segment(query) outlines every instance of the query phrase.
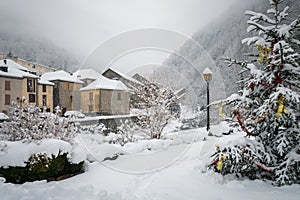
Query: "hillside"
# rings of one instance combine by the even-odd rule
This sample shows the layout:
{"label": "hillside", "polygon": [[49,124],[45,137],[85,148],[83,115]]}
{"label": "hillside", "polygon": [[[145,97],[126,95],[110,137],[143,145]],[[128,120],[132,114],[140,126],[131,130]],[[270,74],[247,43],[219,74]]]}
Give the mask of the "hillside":
{"label": "hillside", "polygon": [[11,51],[13,55],[27,60],[40,63],[46,65],[48,65],[55,68],[68,70],[72,70],[74,65],[78,65],[78,60],[71,54],[65,50],[58,47],[49,41],[44,38],[39,37],[11,31],[3,30],[0,29],[0,53],[7,55]]}
{"label": "hillside", "polygon": [[[202,72],[206,67],[210,67],[214,74],[213,79],[210,84],[212,92],[211,96],[212,100],[218,100],[235,92],[239,89],[239,85],[236,82],[241,78],[238,74],[240,67],[228,67],[223,58],[228,57],[235,58],[239,60],[249,60],[249,57],[244,55],[254,50],[241,43],[241,40],[250,36],[246,33],[248,16],[244,14],[246,10],[254,10],[258,12],[266,11],[269,1],[255,0],[251,2],[240,2],[229,10],[217,21],[209,25],[205,28],[194,34],[192,39],[186,42],[176,53],[187,59],[185,60],[174,54],[164,61],[162,67],[158,70],[157,74],[161,73],[162,70],[172,83],[173,82],[175,87],[184,87],[192,89],[192,96],[197,96],[198,98],[197,102],[205,105],[205,97],[206,85],[202,78]],[[299,15],[299,5],[297,4],[298,0],[288,0],[286,3],[292,11],[290,15],[292,17]],[[174,76],[174,72],[178,73],[181,75]],[[184,77],[180,82],[178,77]],[[190,104],[195,104],[196,102],[187,102]],[[163,82],[165,79],[159,80]],[[196,45],[197,42],[200,46]]]}

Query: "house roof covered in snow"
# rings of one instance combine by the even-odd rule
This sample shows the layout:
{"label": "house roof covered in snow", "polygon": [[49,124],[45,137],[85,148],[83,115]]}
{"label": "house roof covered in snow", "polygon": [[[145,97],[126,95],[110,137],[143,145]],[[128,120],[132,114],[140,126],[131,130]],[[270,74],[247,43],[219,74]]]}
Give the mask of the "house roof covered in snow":
{"label": "house roof covered in snow", "polygon": [[100,73],[99,73],[93,69],[89,68],[90,69],[80,69],[75,72],[74,72],[72,76],[81,80],[86,79],[91,79],[96,80],[100,75]]}
{"label": "house roof covered in snow", "polygon": [[123,78],[129,81],[139,85],[143,85],[144,84],[139,81],[131,77],[119,72],[114,69],[110,68],[106,69],[102,74],[103,75],[109,71],[111,71]]}
{"label": "house roof covered in snow", "polygon": [[[9,59],[3,59],[5,60],[0,60],[0,67],[2,68],[4,68],[0,70],[0,76],[10,77],[15,78],[37,78],[39,77],[35,75],[28,72],[26,68]],[[5,67],[6,69],[5,71],[4,69]]]}
{"label": "house roof covered in snow", "polygon": [[45,85],[50,85],[54,86],[55,84],[41,77],[38,81],[38,84]]}
{"label": "house roof covered in snow", "polygon": [[72,76],[68,73],[67,72],[62,70],[57,70],[59,71],[51,72],[46,73],[41,76],[41,79],[48,81],[56,81],[54,80],[69,82],[78,83],[83,84],[83,82],[78,79],[77,78]]}
{"label": "house roof covered in snow", "polygon": [[87,86],[80,89],[80,91],[95,90],[100,89],[113,90],[130,91],[130,89],[124,84],[121,81],[109,79],[101,75],[100,76],[100,77]]}
{"label": "house roof covered in snow", "polygon": [[131,77],[134,79],[140,82],[141,83],[146,84],[150,84],[151,82],[143,76],[137,73],[136,73]]}
{"label": "house roof covered in snow", "polygon": [[17,63],[10,59],[4,59],[2,60],[0,60],[0,66],[4,66],[5,64],[5,60],[6,60],[6,65],[12,67],[16,68],[20,70],[28,72],[29,70],[25,67],[24,67],[21,65]]}

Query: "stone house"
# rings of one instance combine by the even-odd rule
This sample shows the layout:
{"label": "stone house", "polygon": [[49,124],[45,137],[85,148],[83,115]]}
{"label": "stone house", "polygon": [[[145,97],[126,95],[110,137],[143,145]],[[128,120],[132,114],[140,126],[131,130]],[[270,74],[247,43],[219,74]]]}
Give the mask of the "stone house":
{"label": "stone house", "polygon": [[63,115],[66,111],[75,110],[79,110],[80,108],[80,101],[81,101],[79,89],[83,86],[83,82],[72,76],[68,73],[62,70],[58,70],[60,71],[50,72],[46,73],[41,76],[41,79],[44,80],[54,83],[53,94],[53,105],[54,107],[58,106],[62,109],[62,113]]}
{"label": "stone house", "polygon": [[132,91],[130,94],[130,107],[135,108],[137,108],[137,105],[139,102],[140,101],[135,93],[135,90],[144,86],[144,83],[143,83],[138,80],[134,78],[121,73],[111,68],[109,68],[103,72],[102,75],[110,79],[117,80],[119,80],[124,83],[127,87],[131,89]]}
{"label": "stone house", "polygon": [[107,78],[101,75],[99,78],[87,86],[80,89],[81,95],[81,104],[83,112],[88,113],[94,113],[102,115],[124,115],[130,113],[130,89],[120,81],[116,80],[112,80]]}
{"label": "stone house", "polygon": [[28,72],[27,69],[20,65],[9,59],[0,60],[0,112],[8,113],[12,101],[18,101],[24,97],[28,101],[28,105],[36,106],[38,98],[37,95],[37,88],[38,76],[35,75]]}

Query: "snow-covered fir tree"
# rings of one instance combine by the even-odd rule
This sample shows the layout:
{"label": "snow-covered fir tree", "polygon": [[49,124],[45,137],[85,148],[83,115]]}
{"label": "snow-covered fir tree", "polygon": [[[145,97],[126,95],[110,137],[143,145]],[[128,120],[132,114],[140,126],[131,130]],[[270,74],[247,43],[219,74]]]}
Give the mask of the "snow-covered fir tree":
{"label": "snow-covered fir tree", "polygon": [[264,178],[272,180],[278,185],[282,185],[300,183],[300,124],[299,120],[300,106],[300,56],[295,47],[299,47],[300,42],[295,33],[300,29],[300,15],[294,20],[287,20],[289,7],[281,8],[281,4],[284,0],[270,0],[270,9],[267,10],[266,14],[247,11],[246,14],[250,16],[247,32],[253,34],[252,37],[246,38],[241,42],[257,48],[258,55],[252,55],[255,59],[250,62],[241,62],[231,59],[227,59],[229,65],[234,64],[239,64],[242,68],[242,73],[246,72],[249,76],[240,82],[243,86],[239,94],[235,94],[223,101],[225,104],[229,104],[234,107],[236,116],[241,128],[252,139],[247,139],[242,143],[226,147],[218,150],[214,156],[215,169],[223,174],[234,173],[241,176],[246,176],[250,178]]}

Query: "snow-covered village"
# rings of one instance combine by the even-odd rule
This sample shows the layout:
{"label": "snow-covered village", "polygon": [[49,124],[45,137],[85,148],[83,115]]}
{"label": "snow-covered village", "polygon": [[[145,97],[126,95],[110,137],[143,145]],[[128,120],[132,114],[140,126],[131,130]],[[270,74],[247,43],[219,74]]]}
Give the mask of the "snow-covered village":
{"label": "snow-covered village", "polygon": [[234,0],[188,0],[184,1],[174,0],[113,0],[71,1],[47,0],[9,1],[1,0],[0,5],[0,200],[76,199],[101,200],[171,200],[225,199],[298,200],[300,196],[300,5],[298,0],[252,0],[248,1]]}

